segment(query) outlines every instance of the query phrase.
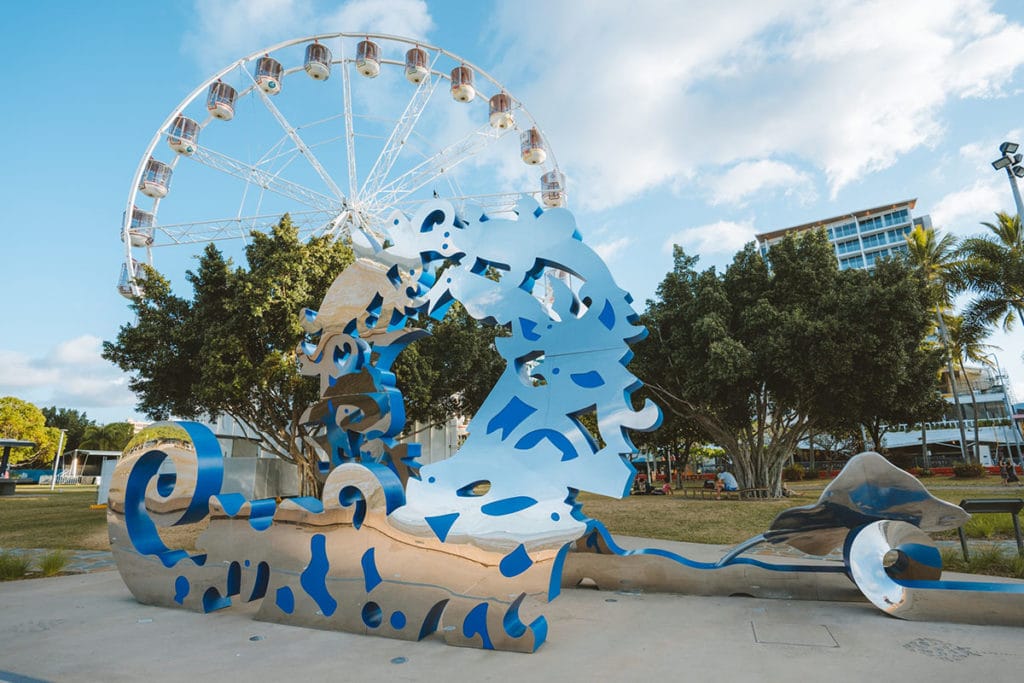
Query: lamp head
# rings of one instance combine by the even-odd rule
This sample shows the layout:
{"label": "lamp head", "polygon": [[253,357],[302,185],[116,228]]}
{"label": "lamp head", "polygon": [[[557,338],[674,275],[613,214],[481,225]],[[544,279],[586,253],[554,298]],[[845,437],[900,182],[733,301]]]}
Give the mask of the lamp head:
{"label": "lamp head", "polygon": [[1003,169],[1010,165],[1011,160],[1008,156],[1004,156],[992,162],[993,169],[999,170]]}
{"label": "lamp head", "polygon": [[1005,155],[1008,154],[1014,154],[1018,150],[1019,144],[1007,141],[1001,144],[999,148],[1000,152]]}

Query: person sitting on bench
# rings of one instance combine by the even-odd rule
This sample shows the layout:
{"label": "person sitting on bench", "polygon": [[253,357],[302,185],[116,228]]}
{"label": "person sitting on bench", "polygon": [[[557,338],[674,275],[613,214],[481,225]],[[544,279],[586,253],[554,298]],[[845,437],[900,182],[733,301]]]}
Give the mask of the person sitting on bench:
{"label": "person sitting on bench", "polygon": [[715,483],[716,499],[719,499],[722,491],[730,492],[734,492],[739,490],[738,482],[733,474],[724,470],[723,472],[718,473]]}

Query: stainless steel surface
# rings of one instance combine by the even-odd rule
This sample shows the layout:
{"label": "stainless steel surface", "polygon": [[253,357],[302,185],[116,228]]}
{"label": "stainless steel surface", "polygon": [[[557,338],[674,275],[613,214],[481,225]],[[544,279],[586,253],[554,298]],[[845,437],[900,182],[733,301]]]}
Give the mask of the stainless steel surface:
{"label": "stainless steel surface", "polygon": [[880,521],[866,526],[855,535],[849,550],[849,563],[852,577],[865,596],[877,607],[892,616],[915,621],[944,621],[979,624],[1024,626],[1024,583],[985,577],[987,581],[940,581],[941,563],[938,552],[927,535],[908,523],[897,521]]}
{"label": "stainless steel surface", "polygon": [[843,544],[849,532],[859,526],[884,519],[906,521],[926,531],[939,531],[953,529],[965,523],[970,517],[960,507],[934,497],[916,477],[894,466],[882,456],[873,452],[864,452],[851,459],[836,478],[825,488],[816,504],[792,508],[779,514],[764,535],[767,542],[788,544],[804,552],[815,555],[824,555]]}

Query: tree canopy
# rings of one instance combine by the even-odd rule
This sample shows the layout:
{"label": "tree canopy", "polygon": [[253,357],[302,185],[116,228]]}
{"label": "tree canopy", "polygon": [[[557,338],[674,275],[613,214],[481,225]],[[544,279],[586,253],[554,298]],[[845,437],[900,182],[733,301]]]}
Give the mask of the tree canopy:
{"label": "tree canopy", "polygon": [[298,315],[303,308],[316,309],[336,276],[354,260],[351,248],[327,236],[302,241],[287,215],[267,234],[254,232],[245,251],[246,267],[235,267],[213,243],[205,248],[196,270],[186,273],[194,294],[192,300],[172,293],[169,281],[149,268],[142,296],[132,300],[136,321],[121,327],[115,341],[104,343],[103,356],[131,374],[129,385],[139,400],[138,408],[153,419],[228,415],[263,435],[265,449],[299,466],[304,493],[316,492],[317,456],[305,440],[307,428],[299,423],[303,410],[319,397],[316,379],[298,374],[296,349],[304,334]]}
{"label": "tree canopy", "polygon": [[65,451],[78,449],[88,427],[96,424],[94,420],[89,419],[86,413],[74,409],[51,407],[41,408],[46,420],[46,426],[66,430],[66,437],[67,441],[64,447]]}
{"label": "tree canopy", "polygon": [[1024,232],[1020,216],[997,212],[995,223],[982,223],[989,230],[987,235],[965,239],[960,246],[959,253],[964,259],[959,272],[964,286],[976,293],[964,313],[970,323],[979,323],[990,326],[1000,325],[1007,331],[1012,330],[1016,322],[1024,316]]}
{"label": "tree canopy", "polygon": [[77,448],[108,451],[123,451],[135,432],[132,425],[126,422],[117,422],[100,426],[95,424],[88,426]]}
{"label": "tree canopy", "polygon": [[32,441],[36,443],[36,448],[15,448],[10,451],[9,465],[22,464],[44,465],[54,459],[59,444],[60,429],[46,426],[46,419],[42,411],[33,404],[12,396],[0,397],[0,437],[15,440]]}
{"label": "tree canopy", "polygon": [[429,331],[430,335],[407,347],[397,359],[393,366],[399,388],[403,393],[409,429],[415,421],[425,425],[437,425],[457,415],[473,416],[504,370],[505,363],[494,346],[494,337],[505,333],[502,328],[484,324],[472,318],[461,304],[456,301],[451,307],[442,321],[436,321],[426,316],[416,323]]}
{"label": "tree canopy", "polygon": [[883,424],[914,419],[935,408],[938,353],[923,342],[930,328],[926,282],[906,265],[895,261],[880,263],[874,275],[855,270],[839,271],[831,245],[821,230],[797,238],[789,237],[772,247],[767,261],[751,244],[738,253],[724,273],[695,270],[697,259],[675,247],[673,268],[658,287],[656,300],[649,301],[642,319],[652,334],[637,347],[637,368],[666,411],[695,422],[710,440],[726,448],[741,484],[779,489],[781,469],[806,434],[861,425],[878,436]]}
{"label": "tree canopy", "polygon": [[[332,282],[355,259],[349,246],[323,237],[303,243],[286,215],[269,236],[255,232],[246,253],[246,267],[234,267],[213,244],[205,248],[196,270],[186,274],[194,292],[191,299],[174,294],[167,279],[149,269],[143,295],[132,302],[137,320],[121,328],[115,341],[104,343],[103,356],[131,374],[129,385],[139,399],[139,408],[153,419],[228,415],[262,435],[266,449],[299,466],[304,493],[314,493],[318,485],[319,458],[307,438],[315,427],[301,424],[302,412],[320,398],[317,379],[299,374],[296,350],[305,333],[299,322],[302,308],[317,309]],[[474,321],[457,302],[441,322],[426,318],[415,323],[432,333],[404,350],[392,368],[403,393],[408,420],[431,426],[457,414],[474,414],[505,366],[492,341],[502,330]]]}

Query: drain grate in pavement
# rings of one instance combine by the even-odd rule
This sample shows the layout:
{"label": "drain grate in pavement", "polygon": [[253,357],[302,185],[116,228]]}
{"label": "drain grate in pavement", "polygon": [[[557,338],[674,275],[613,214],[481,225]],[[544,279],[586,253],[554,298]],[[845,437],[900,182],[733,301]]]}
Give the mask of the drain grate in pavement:
{"label": "drain grate in pavement", "polygon": [[810,624],[795,624],[766,621],[751,621],[752,630],[755,642],[763,644],[804,646],[811,647],[837,648],[840,646],[826,625]]}

